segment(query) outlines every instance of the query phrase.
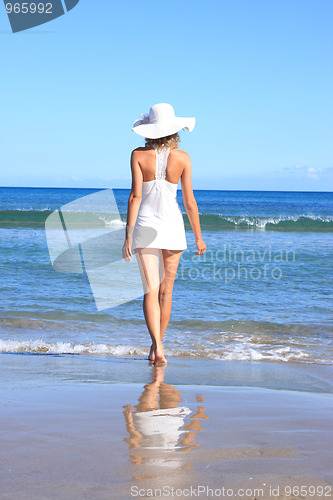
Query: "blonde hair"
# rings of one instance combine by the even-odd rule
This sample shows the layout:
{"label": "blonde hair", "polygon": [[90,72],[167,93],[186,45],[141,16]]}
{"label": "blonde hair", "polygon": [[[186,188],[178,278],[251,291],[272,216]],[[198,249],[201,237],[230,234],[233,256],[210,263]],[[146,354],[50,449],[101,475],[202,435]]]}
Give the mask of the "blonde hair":
{"label": "blonde hair", "polygon": [[159,149],[166,148],[178,148],[181,141],[180,140],[179,134],[177,131],[177,133],[167,136],[155,139],[145,138],[145,147],[147,147],[156,146],[158,150]]}

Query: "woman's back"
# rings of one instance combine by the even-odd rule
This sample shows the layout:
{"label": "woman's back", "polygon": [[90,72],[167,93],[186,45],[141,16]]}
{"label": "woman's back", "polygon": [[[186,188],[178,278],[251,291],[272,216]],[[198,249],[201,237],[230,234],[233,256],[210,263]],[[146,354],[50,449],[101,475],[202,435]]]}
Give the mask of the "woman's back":
{"label": "woman's back", "polygon": [[133,239],[133,248],[148,248],[148,247],[173,250],[182,250],[187,248],[184,223],[181,211],[177,199],[177,185],[184,169],[182,158],[187,154],[174,148],[157,149],[155,146],[153,150],[141,148],[141,151],[136,151],[136,160],[142,174],[142,199],[137,216]]}
{"label": "woman's back", "polygon": [[[178,184],[184,170],[188,156],[189,155],[185,152],[176,148],[171,148],[168,156],[166,170],[166,175],[165,180],[174,184]],[[155,179],[156,163],[156,155],[154,147],[148,148],[140,147],[135,150],[143,177],[143,182],[149,182]]]}

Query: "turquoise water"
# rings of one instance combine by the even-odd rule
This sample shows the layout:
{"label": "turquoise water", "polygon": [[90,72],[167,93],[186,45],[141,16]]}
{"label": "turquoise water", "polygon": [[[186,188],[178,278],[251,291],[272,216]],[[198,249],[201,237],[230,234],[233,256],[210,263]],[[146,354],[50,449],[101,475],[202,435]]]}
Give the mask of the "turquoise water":
{"label": "turquoise water", "polygon": [[[200,215],[203,237],[207,245],[206,253],[199,257],[195,255],[196,249],[179,190],[178,200],[184,214],[188,248],[182,255],[174,290],[172,318],[164,339],[166,355],[182,357],[196,357],[219,360],[257,360],[282,362],[295,361],[309,363],[332,364],[332,307],[333,193],[217,191],[195,191]],[[45,220],[55,210],[65,204],[98,191],[94,189],[38,188],[0,188],[0,257],[2,292],[0,319],[0,352],[65,353],[116,356],[145,356],[148,351],[149,339],[142,313],[142,298],[98,312],[86,274],[62,273],[52,268],[45,233]],[[115,188],[114,193],[121,216],[125,222],[129,190]]]}

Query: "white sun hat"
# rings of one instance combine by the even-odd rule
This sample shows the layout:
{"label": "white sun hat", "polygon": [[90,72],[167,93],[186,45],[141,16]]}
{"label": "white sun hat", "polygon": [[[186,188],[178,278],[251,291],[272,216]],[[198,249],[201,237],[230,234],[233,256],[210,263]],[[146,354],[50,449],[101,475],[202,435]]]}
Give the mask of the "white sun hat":
{"label": "white sun hat", "polygon": [[159,103],[154,105],[150,109],[149,114],[142,114],[140,119],[135,121],[132,128],[134,132],[141,136],[152,139],[156,139],[174,134],[185,128],[191,132],[195,125],[195,117],[176,117],[173,107],[167,103]]}

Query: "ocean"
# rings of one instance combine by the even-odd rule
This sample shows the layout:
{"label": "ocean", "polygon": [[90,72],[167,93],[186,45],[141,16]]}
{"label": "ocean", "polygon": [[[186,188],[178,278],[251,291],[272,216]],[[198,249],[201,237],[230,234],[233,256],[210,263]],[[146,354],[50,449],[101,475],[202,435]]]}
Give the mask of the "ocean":
{"label": "ocean", "polygon": [[[182,254],[174,287],[172,316],[163,340],[166,357],[189,358],[223,361],[258,361],[286,363],[293,362],[333,365],[332,289],[333,223],[333,192],[284,192],[196,190],[195,195],[199,209],[202,233],[207,249],[204,255],[196,256],[195,242],[182,201],[181,190],[177,195],[184,217],[188,247]],[[73,188],[41,188],[1,187],[0,192],[0,257],[1,275],[0,353],[107,356],[112,357],[143,358],[148,354],[150,342],[142,311],[142,296],[103,310],[97,309],[87,274],[60,272],[52,267],[44,223],[50,214],[64,205],[102,190]],[[129,189],[113,189],[123,226],[125,226]],[[109,224],[101,216],[101,224]]]}

